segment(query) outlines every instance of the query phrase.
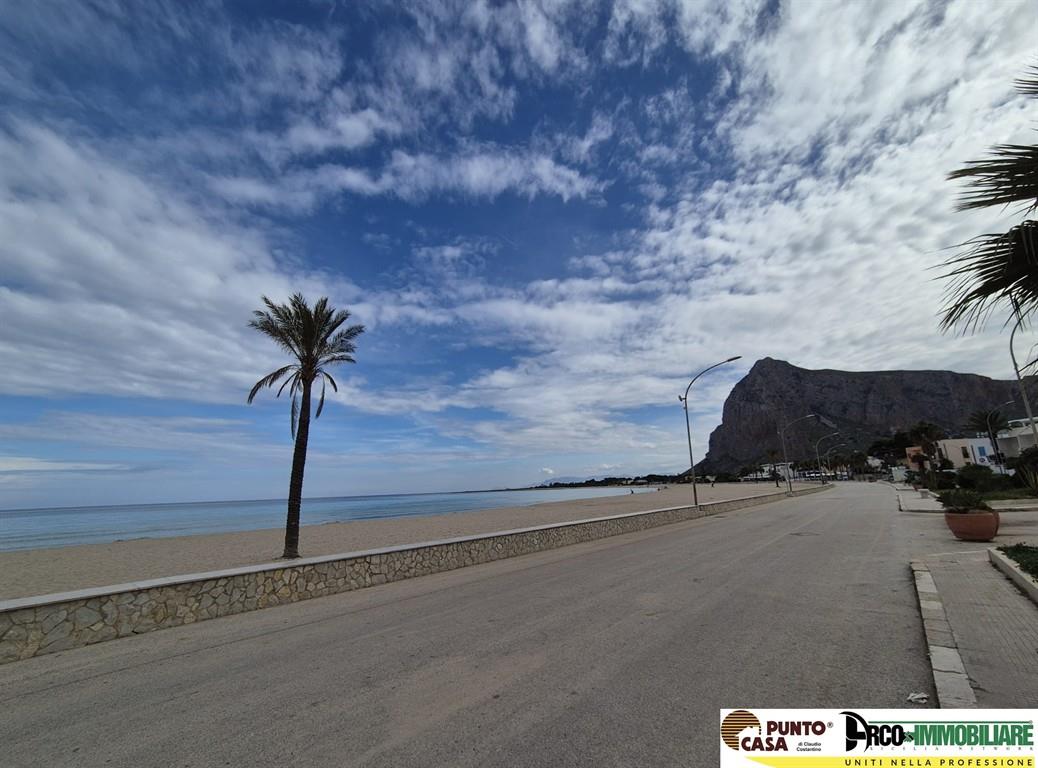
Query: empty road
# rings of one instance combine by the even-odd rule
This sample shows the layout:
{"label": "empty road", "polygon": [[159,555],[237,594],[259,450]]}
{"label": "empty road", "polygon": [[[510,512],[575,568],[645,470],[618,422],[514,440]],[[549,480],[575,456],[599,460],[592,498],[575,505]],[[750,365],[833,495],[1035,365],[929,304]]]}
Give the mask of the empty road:
{"label": "empty road", "polygon": [[911,692],[933,692],[909,569],[909,546],[889,487],[845,483],[823,493],[648,531],[273,609],[203,623],[0,666],[0,752],[4,766],[552,766],[700,766],[716,764],[718,710],[723,707],[901,707]]}

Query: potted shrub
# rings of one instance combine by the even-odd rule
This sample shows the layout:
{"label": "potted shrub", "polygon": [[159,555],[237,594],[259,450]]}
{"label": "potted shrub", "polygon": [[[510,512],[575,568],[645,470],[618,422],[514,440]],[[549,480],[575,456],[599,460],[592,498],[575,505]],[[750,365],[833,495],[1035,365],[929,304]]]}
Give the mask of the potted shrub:
{"label": "potted shrub", "polygon": [[985,542],[994,538],[999,528],[999,515],[986,504],[980,494],[969,490],[949,490],[940,494],[937,499],[945,509],[945,522],[958,540]]}

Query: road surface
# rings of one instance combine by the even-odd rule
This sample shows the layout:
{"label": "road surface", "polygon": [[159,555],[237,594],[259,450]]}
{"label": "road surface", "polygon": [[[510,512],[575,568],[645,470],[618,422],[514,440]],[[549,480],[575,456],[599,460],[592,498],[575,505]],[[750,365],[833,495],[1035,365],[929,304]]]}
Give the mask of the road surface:
{"label": "road surface", "polygon": [[0,747],[5,767],[26,766],[596,766],[702,766],[716,763],[721,707],[900,707],[912,692],[933,692],[908,564],[911,555],[889,487],[846,483],[824,493],[610,539],[78,649],[0,667]]}

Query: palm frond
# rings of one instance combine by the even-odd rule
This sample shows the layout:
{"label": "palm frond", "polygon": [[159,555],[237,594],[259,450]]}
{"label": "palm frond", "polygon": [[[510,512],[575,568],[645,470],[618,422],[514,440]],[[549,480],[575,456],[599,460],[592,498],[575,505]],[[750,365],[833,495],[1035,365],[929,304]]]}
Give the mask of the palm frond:
{"label": "palm frond", "polygon": [[333,334],[351,317],[351,313],[347,310],[343,309],[333,313],[329,311],[327,314],[326,319],[322,326],[322,333],[321,344],[325,345]]}
{"label": "palm frond", "polygon": [[1038,146],[1018,145],[996,145],[988,158],[968,163],[963,167],[948,174],[950,180],[968,179],[967,189],[959,196],[958,209],[963,210],[1022,203],[1026,204],[1025,210],[1029,212],[1038,209]]}
{"label": "palm frond", "polygon": [[293,368],[293,365],[288,365],[274,371],[260,379],[253,387],[250,392],[247,399],[247,403],[251,404],[258,393],[263,387],[269,387],[276,383],[282,376]]}
{"label": "palm frond", "polygon": [[945,331],[957,325],[969,330],[982,326],[992,310],[1000,306],[1018,304],[1021,313],[1026,315],[1038,308],[1038,221],[1028,220],[1002,234],[983,235],[966,243],[967,251],[945,262],[945,266],[951,268],[942,277],[951,281],[947,292],[946,307],[942,315],[941,326]]}
{"label": "palm frond", "polygon": [[1022,77],[1017,79],[1014,84],[1019,92],[1025,95],[1038,97],[1038,65],[1029,66],[1027,73]]}
{"label": "palm frond", "polygon": [[275,396],[279,399],[286,386],[291,385],[290,394],[295,394],[299,384],[300,374],[297,372],[294,376],[284,382],[283,382]]}
{"label": "palm frond", "polygon": [[332,387],[335,392],[339,392],[338,391],[337,383],[331,375],[324,371],[321,372],[322,375]]}
{"label": "palm frond", "polygon": [[325,385],[323,381],[322,382],[321,392],[318,406],[315,415],[315,419],[319,418],[323,410],[325,399]]}
{"label": "palm frond", "polygon": [[249,322],[249,326],[263,333],[272,339],[284,350],[299,358],[299,341],[291,323],[285,323],[284,319],[274,314],[257,310],[253,314],[253,319]]}
{"label": "palm frond", "polygon": [[291,434],[294,440],[296,436],[299,411],[298,398],[293,392],[291,404]]}

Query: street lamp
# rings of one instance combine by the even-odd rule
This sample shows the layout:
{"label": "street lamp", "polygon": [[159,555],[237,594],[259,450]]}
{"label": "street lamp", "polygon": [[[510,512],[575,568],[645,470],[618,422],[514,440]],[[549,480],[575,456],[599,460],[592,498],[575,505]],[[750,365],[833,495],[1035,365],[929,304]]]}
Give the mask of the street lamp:
{"label": "street lamp", "polygon": [[996,439],[994,435],[991,420],[992,415],[1002,408],[1010,405],[1015,404],[1015,400],[1011,400],[997,406],[988,412],[985,420],[987,428],[989,440],[994,451],[994,460],[998,463],[1000,470],[1000,474],[1005,475],[1005,467],[1001,457],[1001,453]]}
{"label": "street lamp", "polygon": [[816,417],[816,414],[811,413],[788,422],[784,427],[778,430],[782,447],[788,493],[792,495],[792,485],[790,476],[791,472],[786,449],[785,437],[785,433],[793,424],[806,419]]}
{"label": "street lamp", "polygon": [[825,460],[827,472],[832,472],[829,462],[829,456],[833,450],[842,446],[847,446],[847,442],[843,442],[834,445],[830,447],[827,451],[825,455]]}
{"label": "street lamp", "polygon": [[822,475],[821,464],[821,460],[819,456],[819,447],[821,442],[831,437],[840,435],[840,431],[834,431],[834,432],[824,435],[816,442],[815,447],[817,464],[820,477],[823,483],[826,481]]}
{"label": "street lamp", "polygon": [[1017,316],[1017,321],[1010,336],[1010,351],[1015,373],[1034,440],[1034,445],[1038,447],[1038,426],[1035,424],[1028,396],[1026,390],[1015,355],[1014,348],[1014,340],[1015,334],[1022,324],[1024,319],[1019,310],[1019,307],[1014,300],[1014,306]]}
{"label": "street lamp", "polygon": [[689,392],[696,380],[709,371],[722,365],[741,359],[741,356],[734,356],[706,368],[699,372],[692,380],[686,389],[684,396],[679,396],[679,400],[683,403],[685,413],[690,463],[690,468],[694,507],[699,509],[695,475],[689,414],[688,411],[688,398]]}

